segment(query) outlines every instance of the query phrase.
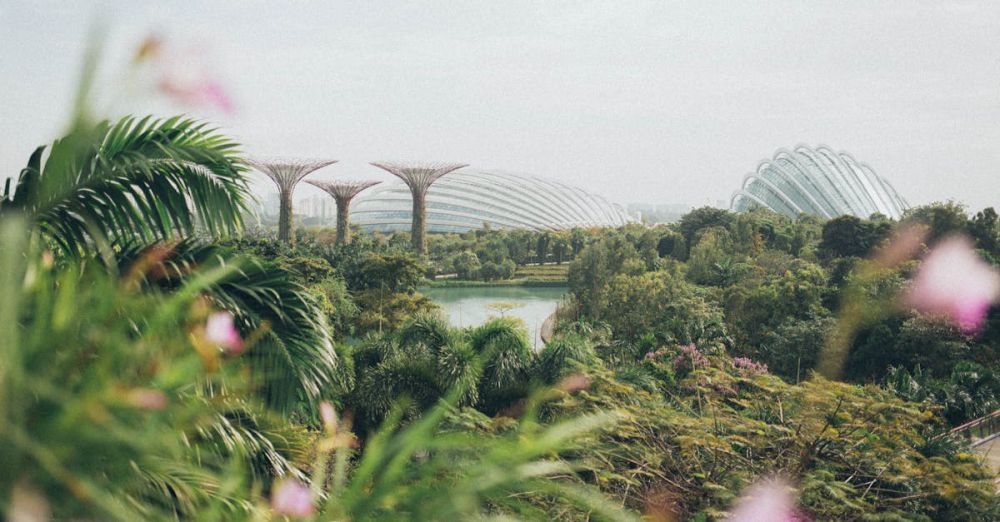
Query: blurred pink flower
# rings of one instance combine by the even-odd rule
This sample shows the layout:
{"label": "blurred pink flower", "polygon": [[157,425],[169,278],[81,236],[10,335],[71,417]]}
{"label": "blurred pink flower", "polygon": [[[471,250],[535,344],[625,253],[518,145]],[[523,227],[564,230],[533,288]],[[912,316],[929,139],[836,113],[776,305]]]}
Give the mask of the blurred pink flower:
{"label": "blurred pink flower", "polygon": [[153,389],[135,389],[128,393],[128,402],[137,408],[149,410],[161,410],[166,408],[168,401],[167,396],[161,391]]}
{"label": "blurred pink flower", "polygon": [[210,106],[218,109],[228,114],[233,112],[234,106],[230,98],[218,81],[207,78],[199,78],[191,80],[183,80],[178,77],[164,76],[161,80],[159,86],[163,93],[186,105],[199,106]]}
{"label": "blurred pink flower", "polygon": [[770,478],[759,481],[745,490],[742,497],[733,508],[727,520],[731,522],[804,522],[809,520],[799,513],[797,509],[791,486],[785,480],[778,478]]}
{"label": "blurred pink flower", "polygon": [[967,335],[978,332],[982,327],[991,304],[1000,296],[1000,275],[995,268],[979,258],[969,240],[964,237],[957,236],[941,240],[924,259],[905,298],[906,304],[924,313],[946,316]]}
{"label": "blurred pink flower", "polygon": [[574,393],[586,389],[590,384],[590,380],[586,375],[580,374],[572,374],[561,380],[557,387],[559,389],[568,393]]}
{"label": "blurred pink flower", "polygon": [[319,405],[319,411],[321,420],[328,431],[336,431],[337,421],[337,414],[332,404],[327,401],[322,401]]}
{"label": "blurred pink flower", "polygon": [[218,79],[217,72],[206,58],[210,55],[205,49],[195,46],[183,49],[170,43],[157,35],[151,35],[142,42],[135,53],[133,63],[147,69],[158,91],[162,94],[183,105],[195,107],[210,107],[231,115],[235,107],[231,97]]}
{"label": "blurred pink flower", "polygon": [[315,509],[312,502],[310,489],[293,479],[285,479],[275,486],[272,492],[271,506],[275,514],[298,518],[308,517],[314,514]]}
{"label": "blurred pink flower", "polygon": [[234,324],[233,316],[228,312],[217,312],[210,315],[207,320],[205,327],[205,338],[209,341],[222,347],[227,353],[235,355],[241,353],[243,349],[243,342]]}

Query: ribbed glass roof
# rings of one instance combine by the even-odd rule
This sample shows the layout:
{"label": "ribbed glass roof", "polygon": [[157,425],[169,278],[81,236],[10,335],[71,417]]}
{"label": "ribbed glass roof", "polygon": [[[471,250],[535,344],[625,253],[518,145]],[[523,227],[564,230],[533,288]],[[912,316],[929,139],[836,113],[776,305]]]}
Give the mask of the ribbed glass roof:
{"label": "ribbed glass roof", "polygon": [[830,218],[847,214],[863,218],[878,213],[897,220],[909,205],[885,179],[879,176],[867,165],[859,163],[847,153],[834,151],[822,146],[815,149],[798,145],[793,151],[779,150],[772,159],[761,162],[755,172],[745,175],[742,188],[733,194],[731,204],[733,210],[744,211],[755,206],[763,206],[780,213],[795,217],[802,212]]}
{"label": "ribbed glass roof", "polygon": [[[621,207],[610,203],[601,197],[562,183],[521,174],[465,168],[442,178],[429,188],[427,195],[427,226],[429,232],[460,232],[479,229],[486,223],[493,229],[520,228],[538,230],[558,230],[576,227],[612,227],[622,225],[632,220]],[[412,202],[409,189],[401,182],[390,182],[374,188],[358,197],[351,208],[351,221],[367,230],[407,230],[411,223]]]}

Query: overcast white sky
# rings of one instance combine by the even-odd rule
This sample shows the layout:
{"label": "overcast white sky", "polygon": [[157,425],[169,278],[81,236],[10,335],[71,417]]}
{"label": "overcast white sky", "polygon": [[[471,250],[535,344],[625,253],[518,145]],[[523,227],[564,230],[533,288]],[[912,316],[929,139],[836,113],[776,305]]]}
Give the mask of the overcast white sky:
{"label": "overcast white sky", "polygon": [[[826,144],[869,164],[914,204],[951,198],[977,208],[1000,205],[1000,1],[874,2],[571,1],[272,2],[240,1],[87,2],[0,0],[0,177],[16,174],[34,147],[55,138],[65,123],[91,18],[98,14],[110,30],[105,58],[118,66],[146,35],[156,33],[180,45],[196,47],[226,85],[238,105],[234,114],[194,113],[217,121],[252,153],[333,157],[341,160],[326,175],[385,178],[366,161],[408,158],[467,162],[476,166],[531,173],[573,183],[622,203],[641,202],[702,204],[728,198],[745,174],[780,147]],[[143,112],[169,110],[160,103],[132,103],[128,109]]]}

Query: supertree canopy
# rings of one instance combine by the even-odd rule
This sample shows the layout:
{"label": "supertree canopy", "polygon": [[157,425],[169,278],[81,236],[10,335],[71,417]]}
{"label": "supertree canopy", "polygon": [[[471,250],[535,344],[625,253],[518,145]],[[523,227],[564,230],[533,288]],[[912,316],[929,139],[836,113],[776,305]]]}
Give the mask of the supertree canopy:
{"label": "supertree canopy", "polygon": [[293,218],[292,195],[297,184],[307,175],[321,168],[334,164],[338,160],[317,159],[262,158],[248,160],[249,165],[271,178],[278,187],[280,200],[278,234],[278,239],[290,243],[294,243],[295,237]]}

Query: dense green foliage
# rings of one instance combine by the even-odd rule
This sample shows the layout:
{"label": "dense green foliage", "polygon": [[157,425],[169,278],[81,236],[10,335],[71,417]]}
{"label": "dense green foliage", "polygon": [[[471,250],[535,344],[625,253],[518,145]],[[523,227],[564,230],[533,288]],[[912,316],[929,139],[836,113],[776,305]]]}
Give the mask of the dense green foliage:
{"label": "dense green foliage", "polygon": [[[891,371],[921,369],[927,379],[948,379],[958,365],[973,361],[994,372],[1000,339],[996,326],[999,314],[994,310],[979,337],[969,337],[943,321],[889,306],[914,271],[913,261],[874,270],[865,259],[890,242],[897,228],[915,223],[928,227],[927,246],[951,233],[964,233],[973,238],[983,258],[997,260],[1000,228],[992,208],[969,217],[962,206],[950,202],[911,209],[900,225],[877,215],[868,220],[847,216],[824,222],[805,216],[795,221],[762,209],[739,215],[715,209],[696,209],[676,224],[640,230],[625,229],[604,232],[572,261],[568,277],[574,301],[575,317],[609,326],[616,342],[637,346],[655,339],[657,345],[721,340],[736,354],[764,363],[776,374],[794,383],[804,379],[815,366],[844,303],[868,303],[843,367],[843,377],[855,382],[879,382]],[[656,258],[648,258],[648,235],[654,235]],[[971,417],[951,414],[948,418],[958,423]]]}

